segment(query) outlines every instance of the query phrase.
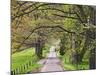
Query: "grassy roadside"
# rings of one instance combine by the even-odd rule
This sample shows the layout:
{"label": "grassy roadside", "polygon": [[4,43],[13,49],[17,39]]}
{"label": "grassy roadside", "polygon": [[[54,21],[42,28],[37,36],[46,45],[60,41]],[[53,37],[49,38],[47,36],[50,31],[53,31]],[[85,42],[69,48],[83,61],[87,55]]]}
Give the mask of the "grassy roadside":
{"label": "grassy roadside", "polygon": [[61,61],[63,68],[66,72],[67,69],[68,71],[75,70],[88,70],[89,69],[88,60],[87,59],[83,59],[83,62],[79,64],[76,64],[74,65],[70,63],[70,58],[68,54],[68,53],[62,56],[58,54],[60,53],[57,53],[57,54]]}
{"label": "grassy roadside", "polygon": [[[43,66],[41,64],[37,64],[37,63],[40,59],[36,56],[36,54],[35,54],[35,48],[30,48],[22,51],[24,51],[16,52],[16,53],[12,54],[12,66],[11,66],[11,69],[13,72],[15,70],[18,69],[19,71],[18,73],[24,74],[23,73],[33,73],[33,72],[38,72],[39,70]],[[47,54],[49,53],[49,47],[45,47],[45,48],[43,48],[43,57],[46,58]],[[26,68],[28,64],[29,65],[28,68]],[[31,64],[30,66],[29,64]],[[26,65],[26,66],[25,65]],[[24,66],[25,66],[25,67]],[[25,68],[25,69],[24,68]],[[24,70],[23,70],[24,69]]]}
{"label": "grassy roadside", "polygon": [[23,51],[14,53],[13,55],[12,53],[12,67],[11,65],[12,69],[13,70],[14,70],[18,68],[20,69],[21,67],[22,66],[30,62],[31,60],[33,64],[34,63],[35,64],[30,65],[27,69],[23,70],[22,68],[20,71],[20,73],[25,73],[33,71],[36,72],[36,69],[37,71],[40,66],[41,68],[41,65],[36,63],[38,62],[36,61],[40,61],[39,60],[35,54],[35,49],[34,48],[31,48],[27,49]]}

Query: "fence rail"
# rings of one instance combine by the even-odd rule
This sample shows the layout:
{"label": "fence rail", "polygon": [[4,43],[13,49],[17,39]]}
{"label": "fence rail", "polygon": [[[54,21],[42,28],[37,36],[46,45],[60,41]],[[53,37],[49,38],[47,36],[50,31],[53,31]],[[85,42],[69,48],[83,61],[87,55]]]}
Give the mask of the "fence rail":
{"label": "fence rail", "polygon": [[27,73],[27,69],[34,63],[33,60],[31,61],[27,62],[29,63],[24,64],[17,68],[13,70],[11,70],[11,75],[16,75],[24,73],[26,71]]}

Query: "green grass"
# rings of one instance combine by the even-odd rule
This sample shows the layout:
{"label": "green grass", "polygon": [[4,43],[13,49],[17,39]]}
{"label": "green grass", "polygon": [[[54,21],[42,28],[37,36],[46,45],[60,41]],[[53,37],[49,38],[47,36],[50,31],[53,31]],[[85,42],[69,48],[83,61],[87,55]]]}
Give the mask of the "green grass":
{"label": "green grass", "polygon": [[[88,70],[89,69],[89,65],[83,61],[81,64],[78,64],[74,65],[69,62],[70,63],[64,63],[64,70]],[[86,62],[87,62],[87,61],[86,60]]]}
{"label": "green grass", "polygon": [[38,72],[41,66],[42,68],[42,65],[38,64],[34,63],[36,64],[33,64],[27,69],[23,72],[21,73],[29,73]]}
{"label": "green grass", "polygon": [[71,64],[70,62],[69,55],[67,54],[63,55],[65,56],[60,56],[59,54],[60,59],[61,59],[64,70],[88,70],[89,69],[89,65],[87,64],[89,64],[87,59],[84,59],[82,63],[78,64]]}
{"label": "green grass", "polygon": [[81,70],[88,70],[89,68],[89,63],[87,59],[83,59],[83,62],[78,65],[78,69]]}
{"label": "green grass", "polygon": [[33,63],[35,63],[30,66],[29,67],[25,72],[21,72],[24,73],[30,71],[28,70],[32,71],[33,69],[33,71],[40,67],[40,65],[38,64],[36,64],[38,60],[39,60],[35,54],[35,49],[34,48],[30,48],[28,49],[27,49],[23,51],[14,53],[13,55],[12,53],[12,70],[15,70],[17,68],[21,67],[21,66],[26,64],[31,61],[33,61]]}
{"label": "green grass", "polygon": [[65,56],[61,56],[59,55],[60,58],[62,62],[63,69],[66,70],[76,70],[76,66],[71,64],[69,60],[68,54],[67,56],[63,55]]}
{"label": "green grass", "polygon": [[76,70],[76,67],[74,65],[70,64],[64,64],[64,70]]}

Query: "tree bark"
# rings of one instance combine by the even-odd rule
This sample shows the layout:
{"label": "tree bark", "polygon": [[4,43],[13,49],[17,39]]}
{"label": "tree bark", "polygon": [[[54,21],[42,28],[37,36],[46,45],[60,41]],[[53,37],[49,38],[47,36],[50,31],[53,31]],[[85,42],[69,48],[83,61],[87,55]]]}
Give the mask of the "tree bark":
{"label": "tree bark", "polygon": [[41,42],[38,38],[38,40],[36,44],[36,55],[40,58],[42,58],[42,47]]}
{"label": "tree bark", "polygon": [[62,46],[60,48],[60,55],[64,55],[65,53],[65,48],[66,47]]}
{"label": "tree bark", "polygon": [[95,50],[97,49],[93,48],[95,49],[92,49],[90,53],[89,64],[89,68],[92,69],[96,69],[96,51]]}
{"label": "tree bark", "polygon": [[77,64],[77,51],[75,49],[75,34],[72,34],[72,48],[71,61],[72,64]]}

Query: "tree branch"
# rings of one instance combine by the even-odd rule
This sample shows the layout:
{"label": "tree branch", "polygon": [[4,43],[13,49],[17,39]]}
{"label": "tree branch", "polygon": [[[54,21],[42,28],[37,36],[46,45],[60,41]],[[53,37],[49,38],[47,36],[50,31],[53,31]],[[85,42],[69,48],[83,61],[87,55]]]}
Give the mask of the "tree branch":
{"label": "tree branch", "polygon": [[69,12],[64,11],[59,9],[53,8],[47,8],[43,9],[37,9],[40,10],[56,10],[61,12],[65,14],[72,14],[77,16],[79,18],[65,16],[61,15],[53,14],[53,15],[61,17],[65,17],[73,19],[77,19],[85,26],[86,26],[83,21],[80,17],[78,13],[76,12],[71,13]]}
{"label": "tree branch", "polygon": [[16,2],[20,5],[15,8],[15,9],[19,8],[29,2],[23,2],[21,5],[18,1]]}
{"label": "tree branch", "polygon": [[[46,4],[42,4],[29,11],[27,12],[22,13],[16,16],[12,17],[12,21],[13,20],[17,18],[26,14],[28,14],[38,9],[39,7],[49,5],[53,5],[50,3]],[[26,10],[25,8],[24,10]]]}
{"label": "tree branch", "polygon": [[79,21],[79,18],[73,17],[66,16],[62,15],[54,14],[53,15],[61,17],[69,18],[74,19],[78,19]]}
{"label": "tree branch", "polygon": [[66,32],[75,34],[75,32],[73,32],[69,31],[62,27],[58,25],[56,26],[41,26],[37,27],[34,29],[32,31],[23,41],[19,46],[18,49],[22,46],[20,45],[23,45],[26,40],[38,29],[45,28],[59,28]]}
{"label": "tree branch", "polygon": [[43,9],[37,9],[40,10],[54,10],[59,11],[65,14],[76,14],[71,12],[60,10],[62,9],[52,8],[45,8]]}

